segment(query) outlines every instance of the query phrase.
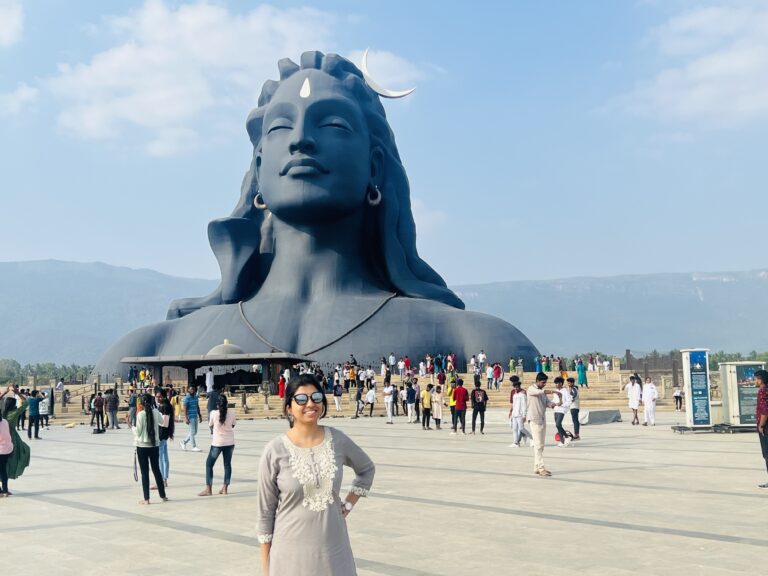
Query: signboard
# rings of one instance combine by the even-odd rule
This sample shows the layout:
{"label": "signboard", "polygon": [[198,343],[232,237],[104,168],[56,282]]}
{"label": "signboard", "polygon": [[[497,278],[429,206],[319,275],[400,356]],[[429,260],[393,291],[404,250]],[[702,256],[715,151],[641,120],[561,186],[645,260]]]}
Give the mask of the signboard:
{"label": "signboard", "polygon": [[738,426],[753,427],[756,422],[756,413],[758,389],[754,373],[765,368],[765,363],[753,361],[720,362],[721,383],[724,423],[730,426]]}
{"label": "signboard", "polygon": [[755,372],[763,367],[761,365],[736,365],[736,381],[737,399],[739,410],[739,418],[740,424],[756,424],[756,415],[758,387],[755,378]]}
{"label": "signboard", "polygon": [[708,361],[708,349],[689,349],[682,351],[686,414],[686,419],[688,427],[706,427],[713,426],[710,399],[710,387]]}

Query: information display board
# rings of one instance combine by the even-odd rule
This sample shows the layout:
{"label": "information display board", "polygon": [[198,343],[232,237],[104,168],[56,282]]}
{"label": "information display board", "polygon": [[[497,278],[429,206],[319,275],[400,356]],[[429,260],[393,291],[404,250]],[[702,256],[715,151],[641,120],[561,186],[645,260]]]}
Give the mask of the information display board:
{"label": "information display board", "polygon": [[748,362],[728,362],[720,364],[721,380],[723,391],[723,398],[724,414],[727,424],[734,426],[747,426],[756,424],[756,412],[758,387],[755,378],[755,372],[764,368],[764,363],[758,362]]}
{"label": "information display board", "polygon": [[708,427],[713,425],[710,398],[710,387],[707,349],[687,349],[682,351],[686,412],[686,419],[688,427]]}

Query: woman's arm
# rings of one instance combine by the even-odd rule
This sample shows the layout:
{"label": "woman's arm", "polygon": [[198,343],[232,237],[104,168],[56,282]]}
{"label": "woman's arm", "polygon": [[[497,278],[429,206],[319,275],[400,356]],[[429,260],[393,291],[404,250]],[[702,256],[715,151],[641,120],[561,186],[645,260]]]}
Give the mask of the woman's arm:
{"label": "woman's arm", "polygon": [[262,573],[264,576],[268,576],[269,572],[269,556],[271,548],[271,542],[261,543],[260,547],[262,566]]}
{"label": "woman's arm", "polygon": [[259,464],[257,508],[258,512],[257,529],[257,537],[259,542],[264,576],[268,576],[269,564],[269,557],[274,528],[275,519],[279,498],[279,489],[277,483],[279,467],[271,444],[266,447]]}
{"label": "woman's arm", "polygon": [[[356,444],[347,436],[343,435],[344,440],[342,445],[344,450],[344,464],[350,467],[354,470],[356,475],[349,493],[344,500],[354,505],[358,502],[359,498],[367,496],[372,486],[375,473],[375,465],[368,455]],[[342,512],[345,517],[349,512],[343,508]]]}

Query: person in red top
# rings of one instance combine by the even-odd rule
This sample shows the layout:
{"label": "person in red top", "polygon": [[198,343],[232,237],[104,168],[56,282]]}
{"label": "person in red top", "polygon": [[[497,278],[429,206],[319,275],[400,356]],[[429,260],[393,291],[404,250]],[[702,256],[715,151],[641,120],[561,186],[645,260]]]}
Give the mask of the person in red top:
{"label": "person in red top", "polygon": [[281,375],[278,382],[278,395],[280,398],[284,398],[285,392],[286,383],[285,379],[283,375]]}
{"label": "person in red top", "polygon": [[493,372],[494,384],[496,390],[499,390],[501,384],[502,374],[502,369],[500,363],[495,363],[493,368]]}
{"label": "person in red top", "polygon": [[[755,372],[755,378],[759,387],[757,397],[756,420],[757,429],[763,457],[766,463],[766,467],[768,471],[768,431],[766,428],[768,424],[768,371],[764,370],[759,370]],[[759,488],[768,488],[768,483],[759,484]]]}
{"label": "person in red top", "polygon": [[469,399],[468,391],[464,387],[463,379],[458,379],[456,389],[454,390],[455,412],[451,434],[453,435],[457,434],[457,421],[461,424],[462,433],[465,434],[465,424],[467,406]]}
{"label": "person in red top", "polygon": [[410,370],[411,364],[411,362],[408,356],[406,355],[404,359],[404,363],[405,369],[406,371]]}

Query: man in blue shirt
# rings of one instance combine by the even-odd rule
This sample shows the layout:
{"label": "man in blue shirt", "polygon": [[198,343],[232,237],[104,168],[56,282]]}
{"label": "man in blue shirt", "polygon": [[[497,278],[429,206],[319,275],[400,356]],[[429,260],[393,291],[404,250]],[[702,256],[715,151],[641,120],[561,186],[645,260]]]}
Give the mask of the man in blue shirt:
{"label": "man in blue shirt", "polygon": [[184,440],[180,441],[181,449],[186,450],[187,443],[191,443],[192,446],[191,451],[199,452],[202,450],[196,446],[195,437],[197,433],[199,423],[201,416],[198,398],[196,394],[196,386],[189,386],[187,394],[183,400],[182,405],[184,413],[185,421],[189,426],[189,431],[188,435]]}
{"label": "man in blue shirt", "polygon": [[29,424],[27,428],[28,434],[28,438],[32,439],[32,429],[34,425],[34,439],[41,439],[39,435],[40,417],[40,409],[39,409],[42,399],[39,395],[39,390],[33,390],[28,400],[29,418]]}

